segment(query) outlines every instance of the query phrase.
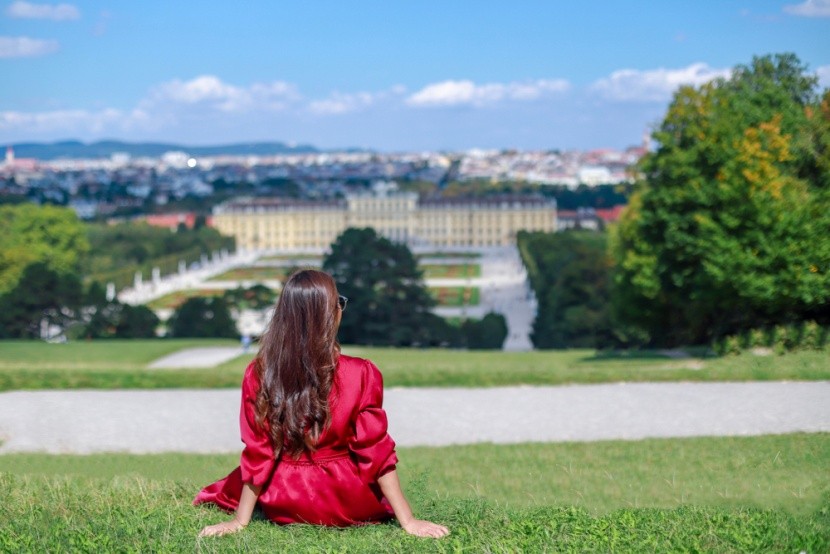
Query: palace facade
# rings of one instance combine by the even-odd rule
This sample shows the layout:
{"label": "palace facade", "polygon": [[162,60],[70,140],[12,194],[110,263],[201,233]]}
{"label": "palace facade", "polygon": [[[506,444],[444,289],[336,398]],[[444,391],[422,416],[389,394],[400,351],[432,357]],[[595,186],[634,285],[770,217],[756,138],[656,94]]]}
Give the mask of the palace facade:
{"label": "palace facade", "polygon": [[515,244],[516,235],[519,230],[554,232],[557,228],[555,200],[526,195],[506,195],[470,198],[419,199],[416,193],[394,192],[382,194],[348,195],[344,200],[316,201],[269,198],[231,200],[214,208],[213,226],[223,234],[235,237],[238,248],[258,250],[326,250],[345,229],[369,227],[393,241],[405,243],[412,247],[475,247],[504,246]]}

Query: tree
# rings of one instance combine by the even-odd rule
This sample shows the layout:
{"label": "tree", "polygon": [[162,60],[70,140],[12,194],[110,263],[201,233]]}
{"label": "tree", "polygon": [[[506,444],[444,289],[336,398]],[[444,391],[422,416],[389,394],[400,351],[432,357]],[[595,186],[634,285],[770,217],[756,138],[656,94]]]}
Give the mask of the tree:
{"label": "tree", "polygon": [[51,269],[45,262],[36,262],[26,267],[16,285],[8,292],[0,297],[0,336],[4,338],[41,338],[44,330],[48,333],[50,329],[56,328],[62,331],[71,321],[75,319],[82,304],[83,295],[80,280],[73,274],[61,274]]}
{"label": "tree", "polygon": [[539,305],[531,336],[534,346],[538,348],[595,348],[607,346],[613,343],[609,285],[610,277],[610,261],[607,253],[606,234],[574,230],[558,233],[524,232],[519,234],[518,243]]}
{"label": "tree", "polygon": [[508,334],[508,328],[505,319],[503,315],[490,312],[481,319],[476,321],[470,320],[465,321],[462,325],[462,332],[465,338],[466,346],[470,349],[501,349]]}
{"label": "tree", "polygon": [[620,320],[639,328],[652,344],[665,346],[702,343],[749,328],[810,319],[825,323],[830,317],[830,241],[826,240],[830,224],[827,169],[819,154],[827,151],[820,131],[827,128],[827,117],[814,97],[815,80],[793,54],[757,57],[750,66],[737,66],[729,79],[719,79],[696,88],[684,86],[676,93],[661,127],[653,134],[660,148],[643,159],[641,169],[644,177],[614,233],[612,247],[615,261],[614,294],[615,311]]}
{"label": "tree", "polygon": [[109,301],[104,287],[96,281],[89,284],[83,297],[82,307],[70,334],[74,338],[106,338],[114,336],[116,326],[121,306],[117,300]]}
{"label": "tree", "polygon": [[434,320],[429,310],[435,304],[425,286],[415,258],[405,244],[394,243],[378,235],[372,228],[356,229],[351,228],[340,235],[332,245],[330,254],[324,259],[323,270],[329,272],[335,280],[340,293],[350,299],[341,323],[339,337],[343,343],[385,345],[427,345],[439,340],[432,327]]}
{"label": "tree", "polygon": [[237,309],[263,310],[273,306],[276,294],[269,288],[261,284],[256,284],[249,288],[239,287],[225,291],[223,297],[228,305]]}
{"label": "tree", "polygon": [[89,249],[85,226],[71,209],[51,206],[39,206],[29,203],[17,205],[0,205],[0,294],[11,290],[18,282],[25,269],[30,265],[40,262],[47,268],[61,275],[79,274],[82,259]]}
{"label": "tree", "polygon": [[115,337],[120,338],[153,338],[156,336],[155,332],[160,322],[159,318],[152,310],[147,307],[142,305],[134,306],[123,304],[115,331]]}
{"label": "tree", "polygon": [[188,299],[174,312],[168,323],[170,334],[174,337],[223,337],[234,338],[238,337],[238,332],[227,305],[222,298],[208,298],[194,297]]}

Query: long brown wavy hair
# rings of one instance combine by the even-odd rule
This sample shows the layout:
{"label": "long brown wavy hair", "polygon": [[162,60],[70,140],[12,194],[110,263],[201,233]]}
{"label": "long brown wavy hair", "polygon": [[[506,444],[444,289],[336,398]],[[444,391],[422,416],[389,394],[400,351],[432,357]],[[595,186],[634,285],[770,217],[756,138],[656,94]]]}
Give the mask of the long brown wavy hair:
{"label": "long brown wavy hair", "polygon": [[256,401],[257,423],[269,432],[276,456],[286,453],[296,459],[304,452],[313,452],[317,441],[329,422],[330,412],[328,400],[340,351],[336,336],[340,318],[336,285],[331,276],[318,270],[300,270],[291,275],[284,285],[268,328],[261,340],[257,363],[257,370],[261,385]]}

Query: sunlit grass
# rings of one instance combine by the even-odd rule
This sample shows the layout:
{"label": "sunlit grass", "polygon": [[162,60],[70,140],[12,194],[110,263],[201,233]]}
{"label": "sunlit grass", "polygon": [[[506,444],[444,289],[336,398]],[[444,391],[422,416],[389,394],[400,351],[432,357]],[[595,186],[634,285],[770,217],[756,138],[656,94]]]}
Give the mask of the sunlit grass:
{"label": "sunlit grass", "polygon": [[191,500],[200,487],[232,470],[238,457],[171,454],[152,456],[108,455],[84,456],[0,455],[0,551],[153,551],[428,552],[690,552],[826,552],[830,546],[830,506],[826,467],[830,446],[828,434],[723,439],[678,439],[580,444],[492,446],[400,449],[399,473],[417,514],[449,525],[452,535],[438,542],[407,537],[395,523],[341,530],[309,526],[277,526],[258,517],[240,534],[223,538],[197,539],[200,527],[229,517],[211,507],[192,507]]}
{"label": "sunlit grass", "polygon": [[431,278],[472,278],[481,276],[481,266],[477,264],[428,264],[420,266],[420,269],[424,271],[424,277],[428,279]]}
{"label": "sunlit grass", "polygon": [[480,302],[480,289],[477,287],[430,287],[429,291],[439,306],[455,307],[468,306],[477,306]]}
{"label": "sunlit grass", "polygon": [[[587,350],[515,352],[424,349],[370,348],[343,346],[344,353],[372,359],[383,373],[386,386],[488,387],[525,384],[532,385],[621,382],[816,380],[830,380],[830,355],[828,351],[800,351],[781,356],[758,356],[748,353],[738,356],[673,359],[656,352],[601,354]],[[188,347],[233,346],[239,344],[231,340],[187,340],[79,341],[65,344],[49,344],[38,341],[0,341],[0,390],[58,388],[165,388],[169,387],[210,388],[239,386],[244,369],[252,354],[243,355],[212,368],[148,369],[148,364],[159,357]]]}
{"label": "sunlit grass", "polygon": [[152,300],[145,305],[152,310],[175,309],[182,305],[186,301],[191,298],[197,297],[201,298],[220,297],[226,292],[221,289],[186,289],[173,292]]}
{"label": "sunlit grass", "polygon": [[[439,497],[474,499],[479,498],[515,508],[554,505],[574,505],[598,514],[631,507],[671,508],[692,504],[700,506],[774,508],[797,514],[809,514],[821,507],[825,493],[830,493],[830,472],[826,471],[830,453],[830,433],[736,437],[718,437],[575,443],[538,443],[507,445],[479,444],[435,448],[425,447],[398,448],[400,475],[405,485],[425,476],[430,489]],[[193,491],[229,473],[238,463],[239,453],[218,455],[184,454],[133,455],[116,453],[92,455],[0,454],[0,471],[20,475],[65,475],[82,478],[109,479],[126,476],[190,484]]]}
{"label": "sunlit grass", "polygon": [[210,278],[209,281],[254,281],[259,282],[283,280],[287,277],[286,270],[287,269],[263,266],[250,266],[246,267],[240,267],[232,269]]}

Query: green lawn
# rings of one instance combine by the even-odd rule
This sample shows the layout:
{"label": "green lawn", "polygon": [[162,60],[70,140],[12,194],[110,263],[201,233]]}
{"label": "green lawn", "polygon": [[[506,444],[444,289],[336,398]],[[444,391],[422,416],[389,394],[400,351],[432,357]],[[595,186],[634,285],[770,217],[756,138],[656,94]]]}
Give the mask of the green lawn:
{"label": "green lawn", "polygon": [[[524,384],[537,385],[553,385],[574,383],[687,381],[830,380],[830,366],[828,352],[803,351],[780,356],[755,356],[751,354],[718,358],[670,359],[653,352],[601,355],[589,350],[514,352],[346,347],[344,353],[372,359],[381,368],[387,386],[447,386],[480,387]],[[38,341],[0,341],[0,390],[59,388],[155,388],[178,387],[200,388],[237,387],[250,354],[211,368],[146,370],[147,363],[168,353],[188,347],[238,344],[231,340],[167,340],[80,341],[63,344],[50,344]]]}
{"label": "green lawn", "polygon": [[427,252],[415,255],[418,259],[429,258],[443,259],[450,258],[464,258],[469,259],[480,258],[481,254],[477,252],[453,252],[437,251],[435,252]]}
{"label": "green lawn", "polygon": [[468,306],[477,306],[480,301],[480,291],[478,287],[431,287],[429,290],[430,294],[435,298],[439,306],[455,307]]}
{"label": "green lawn", "polygon": [[225,291],[221,289],[188,289],[171,293],[155,299],[147,303],[147,307],[153,310],[166,309],[175,309],[181,305],[190,298],[197,297],[205,298],[212,297],[218,297],[223,295]]}
{"label": "green lawn", "polygon": [[266,262],[299,261],[306,260],[315,260],[322,262],[323,255],[317,253],[296,253],[292,254],[287,254],[267,256],[259,258],[257,261]]}
{"label": "green lawn", "polygon": [[399,473],[418,514],[448,524],[453,535],[439,542],[407,538],[395,523],[343,530],[302,526],[278,527],[258,518],[239,536],[197,541],[195,535],[200,527],[227,517],[213,508],[189,506],[197,489],[228,472],[236,465],[237,455],[131,455],[55,456],[36,454],[0,456],[0,486],[6,500],[0,504],[0,551],[109,550],[167,551],[196,550],[338,552],[500,552],[575,551],[827,552],[830,547],[830,474],[826,470],[830,452],[830,434],[799,434],[744,438],[708,438],[552,444],[488,445],[399,449]]}
{"label": "green lawn", "polygon": [[419,266],[424,273],[425,278],[472,278],[481,276],[481,266],[477,264],[449,264],[447,265],[429,264]]}
{"label": "green lawn", "polygon": [[235,268],[210,278],[208,281],[255,281],[260,282],[272,280],[284,280],[286,277],[286,269],[263,266],[249,266],[243,267]]}
{"label": "green lawn", "polygon": [[[285,268],[262,266],[247,266],[232,269],[208,279],[208,281],[253,281],[284,280],[287,276]],[[437,264],[427,264],[419,267],[424,273],[425,278],[472,278],[481,276],[481,266],[477,264],[451,264],[447,265]]]}

